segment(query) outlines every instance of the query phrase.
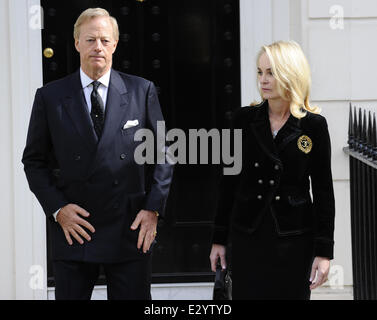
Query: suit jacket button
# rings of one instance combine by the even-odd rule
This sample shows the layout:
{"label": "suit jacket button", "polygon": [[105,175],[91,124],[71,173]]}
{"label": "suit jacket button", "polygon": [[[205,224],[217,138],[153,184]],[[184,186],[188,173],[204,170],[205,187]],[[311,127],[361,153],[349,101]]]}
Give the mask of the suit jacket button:
{"label": "suit jacket button", "polygon": [[258,182],[258,184],[263,184],[263,180],[261,179],[259,179]]}
{"label": "suit jacket button", "polygon": [[119,203],[115,203],[113,206],[113,209],[118,209],[119,207]]}
{"label": "suit jacket button", "polygon": [[75,158],[75,161],[77,161],[81,160],[81,156],[79,155],[78,154]]}
{"label": "suit jacket button", "polygon": [[114,187],[115,186],[119,185],[119,181],[117,180],[116,179],[113,183]]}
{"label": "suit jacket button", "polygon": [[277,201],[281,200],[280,199],[280,196],[276,196],[275,199]]}
{"label": "suit jacket button", "polygon": [[263,196],[262,198],[262,195],[258,195],[257,198],[258,200],[262,200]]}
{"label": "suit jacket button", "polygon": [[123,160],[127,157],[126,156],[125,154],[121,154],[120,157],[121,160]]}
{"label": "suit jacket button", "polygon": [[254,165],[256,169],[257,168],[260,166],[259,163],[256,162]]}
{"label": "suit jacket button", "polygon": [[280,168],[280,166],[279,165],[275,165],[274,168],[275,170],[279,170]]}

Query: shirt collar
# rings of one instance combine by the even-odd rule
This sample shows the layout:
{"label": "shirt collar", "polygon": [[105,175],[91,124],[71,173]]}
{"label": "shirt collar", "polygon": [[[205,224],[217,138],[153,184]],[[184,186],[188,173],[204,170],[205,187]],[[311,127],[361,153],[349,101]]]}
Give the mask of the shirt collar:
{"label": "shirt collar", "polygon": [[[82,88],[85,88],[91,84],[94,80],[89,77],[82,69],[80,66],[80,76],[81,80]],[[103,85],[108,88],[109,86],[110,79],[111,69],[106,73],[103,76],[97,80],[98,81]]]}

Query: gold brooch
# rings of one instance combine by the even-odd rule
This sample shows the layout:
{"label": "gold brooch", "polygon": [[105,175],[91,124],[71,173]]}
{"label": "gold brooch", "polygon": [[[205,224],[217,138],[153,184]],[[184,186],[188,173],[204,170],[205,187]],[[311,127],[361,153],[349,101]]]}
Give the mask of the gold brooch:
{"label": "gold brooch", "polygon": [[304,135],[298,139],[297,144],[299,149],[306,154],[307,154],[311,151],[312,147],[312,141],[308,136]]}

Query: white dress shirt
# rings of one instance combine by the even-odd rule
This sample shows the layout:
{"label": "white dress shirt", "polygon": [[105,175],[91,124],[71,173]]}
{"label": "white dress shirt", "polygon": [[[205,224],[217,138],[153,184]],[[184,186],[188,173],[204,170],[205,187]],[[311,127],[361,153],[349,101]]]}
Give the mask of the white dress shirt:
{"label": "white dress shirt", "polygon": [[[86,104],[88,108],[89,115],[91,112],[92,105],[91,102],[91,94],[93,90],[93,87],[92,82],[96,80],[91,79],[80,67],[80,76],[81,82],[85,97],[86,103]],[[98,92],[103,100],[104,110],[106,110],[106,106],[108,89],[110,80],[111,70],[111,68],[109,71],[100,78],[97,81],[101,83],[98,89]],[[53,216],[56,222],[57,221],[56,219],[57,215],[61,208],[60,209],[56,211],[53,215]]]}
{"label": "white dress shirt", "polygon": [[[92,82],[95,81],[85,74],[85,73],[80,67],[80,74],[81,82],[85,97],[89,113],[90,115],[91,109],[91,94],[93,90],[93,87]],[[110,80],[111,68],[109,71],[100,78],[97,81],[101,83],[101,84],[98,89],[98,92],[103,100],[104,108],[106,108],[106,105],[108,89]]]}

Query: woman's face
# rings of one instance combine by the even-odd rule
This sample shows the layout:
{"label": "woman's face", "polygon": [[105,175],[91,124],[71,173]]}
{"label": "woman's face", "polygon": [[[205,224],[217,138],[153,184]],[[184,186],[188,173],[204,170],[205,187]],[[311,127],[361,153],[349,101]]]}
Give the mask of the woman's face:
{"label": "woman's face", "polygon": [[258,80],[263,98],[264,100],[279,99],[280,97],[277,88],[277,82],[273,75],[271,65],[267,54],[263,53],[259,59],[258,64]]}

